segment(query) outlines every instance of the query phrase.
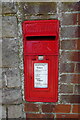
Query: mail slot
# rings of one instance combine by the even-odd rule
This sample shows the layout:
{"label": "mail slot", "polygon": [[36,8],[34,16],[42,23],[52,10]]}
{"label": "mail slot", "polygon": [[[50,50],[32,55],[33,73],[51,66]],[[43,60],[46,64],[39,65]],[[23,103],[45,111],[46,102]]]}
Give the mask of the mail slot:
{"label": "mail slot", "polygon": [[59,21],[57,20],[36,20],[34,21],[25,21],[22,23],[23,37],[23,46],[24,64],[24,88],[25,100],[27,101],[31,101],[36,102],[34,101],[41,102],[57,102],[58,98],[58,47],[59,41]]}

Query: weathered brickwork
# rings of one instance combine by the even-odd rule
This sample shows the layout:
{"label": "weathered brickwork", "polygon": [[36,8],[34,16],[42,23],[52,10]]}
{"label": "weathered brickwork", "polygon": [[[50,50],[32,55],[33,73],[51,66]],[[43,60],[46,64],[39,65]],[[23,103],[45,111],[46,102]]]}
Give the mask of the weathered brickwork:
{"label": "weathered brickwork", "polygon": [[[80,118],[80,66],[80,2],[3,2],[2,5],[2,39],[2,64],[0,60],[0,72],[2,67],[2,76],[0,82],[2,85],[0,83],[0,90],[2,90],[2,113],[3,113],[2,117],[7,119],[8,118],[36,118],[36,120],[39,118],[70,118]],[[24,71],[23,64],[23,48],[22,27],[22,22],[25,20],[38,20],[40,19],[56,19],[60,20],[60,24],[59,45],[59,62],[58,93],[58,102],[54,103],[36,102],[29,102],[25,101],[24,96],[24,78],[23,69]],[[0,45],[1,47],[1,43],[0,41]],[[0,104],[1,106],[1,102],[0,100]]]}
{"label": "weathered brickwork", "polygon": [[[22,116],[22,106],[20,105],[12,105],[8,107],[8,118],[21,118]],[[15,115],[15,113],[16,113],[16,114]]]}
{"label": "weathered brickwork", "polygon": [[[22,100],[21,83],[20,75],[19,64],[19,48],[18,31],[17,14],[17,10],[16,3],[8,2],[3,2],[2,5],[2,68],[1,66],[2,70],[2,87],[1,86],[0,88],[2,88],[2,106],[3,104],[2,109],[2,117],[6,119],[11,118],[21,118],[22,116]],[[1,105],[1,101],[0,103]]]}
{"label": "weathered brickwork", "polygon": [[[5,38],[13,38],[17,37],[17,18],[14,16],[3,16],[2,19],[2,37]],[[6,21],[6,22],[5,23],[5,21]]]}

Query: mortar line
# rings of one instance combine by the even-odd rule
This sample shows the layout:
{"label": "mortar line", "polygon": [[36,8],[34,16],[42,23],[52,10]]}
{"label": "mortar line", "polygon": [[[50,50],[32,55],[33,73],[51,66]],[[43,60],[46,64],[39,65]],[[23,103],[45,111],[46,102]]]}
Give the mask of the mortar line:
{"label": "mortar line", "polygon": [[70,113],[72,113],[73,108],[73,104],[72,103]]}
{"label": "mortar line", "polygon": [[73,86],[73,94],[75,94],[75,83]]}
{"label": "mortar line", "polygon": [[77,63],[75,63],[74,66],[74,72],[76,72],[76,67]]}
{"label": "mortar line", "polygon": [[[54,113],[55,112],[47,113],[47,112],[42,112],[42,114],[78,114],[78,113],[65,113],[63,112],[63,113]],[[39,114],[39,112],[26,112],[27,113]],[[80,114],[80,113],[79,114]]]}
{"label": "mortar line", "polygon": [[78,19],[78,13],[77,16],[77,25],[79,25],[78,22],[79,22]]}
{"label": "mortar line", "polygon": [[80,85],[80,84],[76,83],[59,83],[62,85]]}
{"label": "mortar line", "polygon": [[71,14],[80,13],[80,11],[72,11],[70,12],[63,12],[61,13],[67,14]]}
{"label": "mortar line", "polygon": [[80,94],[75,94],[77,93],[73,94],[75,93],[59,93],[59,95],[80,95]]}
{"label": "mortar line", "polygon": [[60,75],[65,75],[67,74],[72,75],[70,74],[76,75],[74,74],[80,75],[80,73],[60,73]]}
{"label": "mortar line", "polygon": [[80,25],[61,25],[61,28],[67,27],[65,28],[70,27],[80,27]]}
{"label": "mortar line", "polygon": [[74,38],[69,38],[65,37],[64,39],[63,37],[59,39],[61,40],[59,41],[64,40],[73,40],[78,39],[76,40],[80,39],[80,37]]}
{"label": "mortar line", "polygon": [[[18,37],[19,41],[18,39],[19,43],[18,41],[19,49],[19,65],[20,77],[21,87],[21,91],[22,101],[24,102],[25,101],[24,96],[24,76],[22,70],[23,72],[23,60],[22,56],[23,50],[23,42],[22,31],[21,26],[22,20],[21,22],[20,16],[21,12],[20,14],[20,10],[19,8],[16,14],[18,26]],[[23,113],[22,117],[25,118],[26,118],[26,114],[24,110],[24,106],[22,102],[22,115]],[[17,3],[18,5],[19,7],[19,3]]]}
{"label": "mortar line", "polygon": [[3,17],[8,16],[16,16],[16,13],[2,13],[2,15]]}
{"label": "mortar line", "polygon": [[[69,105],[67,104],[73,105],[71,104],[75,105],[79,105],[78,104],[80,105],[79,103],[62,103],[58,102],[60,103],[56,102],[57,103],[49,102],[30,102],[36,104],[45,105],[53,105],[64,104]],[[24,101],[25,103],[26,103],[26,101]],[[29,102],[27,102],[27,103],[31,103]],[[14,104],[13,103],[13,105],[14,105]],[[16,105],[16,104],[15,103],[15,105]]]}
{"label": "mortar line", "polygon": [[8,109],[6,105],[6,120],[8,120]]}
{"label": "mortar line", "polygon": [[69,50],[59,49],[60,51],[71,52],[80,52],[80,50]]}

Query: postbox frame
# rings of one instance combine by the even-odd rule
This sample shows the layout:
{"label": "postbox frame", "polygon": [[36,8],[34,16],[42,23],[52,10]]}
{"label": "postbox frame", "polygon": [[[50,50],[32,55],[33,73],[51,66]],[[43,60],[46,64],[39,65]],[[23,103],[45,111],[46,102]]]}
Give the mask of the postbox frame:
{"label": "postbox frame", "polygon": [[[58,47],[59,41],[59,21],[57,20],[37,20],[33,21],[25,21],[22,23],[23,33],[23,47],[24,63],[24,89],[25,99],[26,101],[41,102],[57,102],[58,98],[58,51],[59,47],[58,49],[59,45]],[[28,70],[27,67],[29,67],[27,63],[28,62],[26,62],[29,57],[30,60],[29,56],[36,56],[36,60],[32,61],[32,63],[30,61],[30,64],[32,64],[30,67],[32,67],[32,74],[34,74],[33,65],[34,63],[43,63],[48,62],[46,63],[51,64],[50,62],[52,61],[46,61],[46,59],[42,60],[43,61],[38,61],[37,56],[39,55],[43,55],[42,53],[27,53],[26,48],[27,50],[26,45],[27,36],[30,37],[30,36],[36,36],[36,35],[33,34],[35,33],[31,34],[27,34],[29,35],[26,34],[27,31],[26,30],[26,24],[33,24],[37,23],[38,25],[39,23],[43,24],[43,22],[45,27],[45,23],[49,23],[50,22],[56,24],[56,26],[55,24],[56,28],[57,29],[53,30],[57,32],[54,32],[54,34],[46,32],[45,36],[46,35],[47,36],[56,36],[56,41],[57,41],[55,45],[58,46],[54,49],[56,49],[56,53],[53,49],[53,53],[54,51],[53,55],[52,53],[50,54],[46,54],[44,53],[44,56],[48,57],[53,56],[55,57],[52,57],[54,63],[55,69],[55,73],[54,71],[55,75],[54,79],[55,83],[54,81],[55,87],[54,85],[55,89],[55,92],[53,96],[50,97],[52,98],[48,97],[49,96],[42,98],[44,97],[39,97],[35,96],[37,97],[33,97],[30,95],[34,93],[32,92],[35,90],[36,91],[37,89],[37,96],[40,90],[40,92],[42,92],[46,91],[47,94],[47,90],[49,93],[49,88],[34,88],[34,89],[33,91],[33,88],[30,87],[30,81],[28,77],[27,78],[28,74]],[[52,65],[49,65],[49,69],[48,73],[49,75],[47,76],[50,76],[50,66]],[[40,32],[37,36],[41,36],[41,35],[44,36],[44,35],[42,35]],[[32,81],[34,77],[32,75]],[[50,85],[50,81],[49,79],[49,83]],[[53,92],[52,90],[51,92]],[[52,93],[51,94],[52,96]]]}

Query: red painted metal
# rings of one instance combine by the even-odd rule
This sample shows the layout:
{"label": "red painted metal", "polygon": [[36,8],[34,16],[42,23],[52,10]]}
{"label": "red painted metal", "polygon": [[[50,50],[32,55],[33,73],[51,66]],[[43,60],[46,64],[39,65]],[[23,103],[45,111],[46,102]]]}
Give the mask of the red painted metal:
{"label": "red painted metal", "polygon": [[[23,47],[24,55],[24,89],[25,99],[26,101],[49,102],[57,102],[58,98],[58,50],[59,28],[59,21],[57,20],[37,20],[33,21],[25,21],[22,23],[23,33],[23,43],[24,49]],[[36,63],[47,63],[48,65],[48,87],[46,88],[35,88],[34,85],[34,64]],[[41,55],[45,56],[43,60],[38,60],[38,56]]]}

